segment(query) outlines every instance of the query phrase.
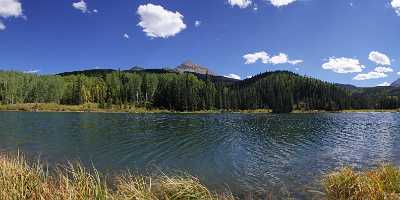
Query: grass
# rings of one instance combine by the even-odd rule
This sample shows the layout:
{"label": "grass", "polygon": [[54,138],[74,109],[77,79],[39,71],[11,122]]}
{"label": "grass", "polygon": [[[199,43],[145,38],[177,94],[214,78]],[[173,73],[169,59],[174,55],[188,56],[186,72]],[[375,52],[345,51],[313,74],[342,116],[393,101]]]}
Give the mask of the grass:
{"label": "grass", "polygon": [[109,179],[101,174],[96,170],[87,170],[79,164],[70,164],[64,167],[59,167],[53,171],[49,171],[42,165],[38,162],[29,164],[23,156],[19,154],[15,156],[1,154],[0,157],[0,200],[45,200],[49,199],[56,200],[156,200],[234,200],[233,194],[216,194],[208,189],[196,178],[190,176],[170,177],[166,176],[156,177],[149,177],[133,175],[129,173]]}
{"label": "grass", "polygon": [[65,105],[53,103],[26,103],[22,104],[0,104],[0,111],[11,111],[34,112],[105,112],[110,113],[114,112],[135,113],[165,113],[171,111],[157,109],[153,109],[149,110],[145,108],[139,107],[130,107],[128,108],[123,105],[121,109],[119,105],[114,105],[110,108],[99,108],[98,104],[94,104],[90,103],[91,104],[75,105]]}
{"label": "grass", "polygon": [[400,199],[400,169],[391,165],[382,165],[377,168],[365,171],[355,171],[354,169],[347,167],[341,169],[335,172],[328,174],[323,180],[326,195],[326,199],[333,200],[360,200],[364,199],[377,200],[396,199]]}
{"label": "grass", "polygon": [[[29,162],[20,154],[15,155],[5,154],[0,154],[0,200],[45,200],[49,199],[54,200],[234,200],[236,199],[230,192],[218,194],[210,190],[196,178],[188,175],[170,177],[165,175],[154,177],[137,175],[128,172],[114,177],[106,177],[100,173],[95,169],[88,170],[78,163],[70,163],[65,166],[60,166],[53,170],[49,170],[39,162]],[[390,165],[382,165],[374,169],[363,171],[357,171],[351,168],[346,167],[328,174],[323,178],[322,182],[324,189],[322,198],[329,200],[389,200],[400,199],[400,168]]]}

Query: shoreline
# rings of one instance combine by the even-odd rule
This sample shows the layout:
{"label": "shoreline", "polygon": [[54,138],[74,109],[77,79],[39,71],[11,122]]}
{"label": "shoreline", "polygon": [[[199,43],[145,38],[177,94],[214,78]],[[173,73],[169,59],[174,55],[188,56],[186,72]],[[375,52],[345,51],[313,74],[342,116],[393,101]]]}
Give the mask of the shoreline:
{"label": "shoreline", "polygon": [[[242,110],[213,110],[191,111],[176,111],[161,109],[148,109],[141,107],[136,107],[122,108],[118,105],[113,105],[112,108],[99,108],[97,104],[69,105],[56,104],[42,103],[27,103],[25,104],[10,104],[0,105],[0,112],[48,112],[71,113],[124,113],[147,114],[163,113],[174,114],[214,114],[229,113],[252,114],[272,114],[272,111],[268,109]],[[349,110],[333,111],[317,110],[307,111],[299,110],[295,110],[290,114],[302,114],[325,113],[396,113],[400,112],[400,109],[362,109],[358,110],[353,109]]]}

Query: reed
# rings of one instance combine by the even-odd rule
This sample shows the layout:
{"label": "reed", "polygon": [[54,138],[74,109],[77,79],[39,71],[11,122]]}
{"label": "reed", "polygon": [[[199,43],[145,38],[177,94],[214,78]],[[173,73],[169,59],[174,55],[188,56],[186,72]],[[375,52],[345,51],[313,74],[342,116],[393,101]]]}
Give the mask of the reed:
{"label": "reed", "polygon": [[166,176],[154,177],[150,177],[135,175],[128,173],[109,179],[101,174],[95,169],[88,170],[78,163],[70,163],[66,166],[62,166],[50,172],[38,161],[30,165],[20,153],[14,156],[4,154],[0,156],[0,200],[45,200],[49,199],[56,200],[147,200],[233,200],[235,199],[231,193],[223,194],[216,194],[205,187],[197,178],[186,175],[178,177],[170,177]]}
{"label": "reed", "polygon": [[396,199],[400,199],[400,169],[392,165],[382,165],[377,168],[365,171],[355,171],[354,169],[347,167],[341,169],[335,172],[328,174],[323,180],[327,199],[338,200],[354,200],[369,199],[373,200]]}

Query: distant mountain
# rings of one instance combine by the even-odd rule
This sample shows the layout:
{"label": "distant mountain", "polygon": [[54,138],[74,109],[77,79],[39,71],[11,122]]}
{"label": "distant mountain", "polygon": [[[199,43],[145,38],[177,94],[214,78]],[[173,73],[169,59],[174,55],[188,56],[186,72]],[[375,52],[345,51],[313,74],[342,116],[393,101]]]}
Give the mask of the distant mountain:
{"label": "distant mountain", "polygon": [[335,84],[335,85],[344,89],[353,90],[353,89],[357,89],[357,87],[353,85],[349,84]]}
{"label": "distant mountain", "polygon": [[[187,61],[175,68],[150,69],[142,68],[144,67],[135,66],[127,70],[121,70],[121,72],[147,73],[159,74],[172,73],[190,73],[194,75],[198,78],[202,80],[209,80],[213,82],[234,83],[238,82],[240,80],[233,79],[218,75],[207,68],[197,64],[193,64],[191,61]],[[104,76],[108,74],[113,72],[117,72],[119,70],[111,69],[90,69],[88,70],[76,71],[60,73],[56,75],[63,76],[75,75],[96,76]]]}
{"label": "distant mountain", "polygon": [[146,70],[144,68],[137,66],[135,66],[131,68],[130,71],[139,71]]}
{"label": "distant mountain", "polygon": [[392,87],[400,87],[400,79],[397,80],[390,85]]}
{"label": "distant mountain", "polygon": [[207,74],[210,75],[216,76],[218,75],[207,68],[197,64],[195,64],[190,61],[187,61],[175,68],[176,71],[181,72],[188,72],[200,74],[207,75]]}

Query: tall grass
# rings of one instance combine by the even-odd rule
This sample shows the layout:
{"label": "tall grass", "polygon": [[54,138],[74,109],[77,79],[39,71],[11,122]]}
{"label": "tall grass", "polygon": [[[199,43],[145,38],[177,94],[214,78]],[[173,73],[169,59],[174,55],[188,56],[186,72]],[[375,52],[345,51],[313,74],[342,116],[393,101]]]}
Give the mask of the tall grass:
{"label": "tall grass", "polygon": [[142,176],[138,176],[127,173],[109,180],[94,169],[89,171],[77,163],[73,164],[71,163],[65,167],[61,167],[49,172],[38,162],[30,165],[22,155],[11,156],[2,154],[0,157],[0,200],[45,200],[49,199],[54,200],[234,200],[232,194],[227,194],[219,195],[209,190],[196,178],[190,176],[172,177],[163,176],[154,178]]}
{"label": "tall grass", "polygon": [[49,191],[47,191],[48,187],[47,174],[44,172],[42,167],[37,164],[30,166],[21,155],[17,155],[14,159],[7,155],[0,155],[0,199],[5,200],[11,200],[40,199],[45,199],[46,195]]}
{"label": "tall grass", "polygon": [[323,181],[326,193],[326,198],[330,200],[353,200],[372,199],[370,200],[400,199],[400,169],[391,165],[381,165],[380,167],[371,170],[358,172],[351,168],[347,167],[331,173],[326,176]]}

